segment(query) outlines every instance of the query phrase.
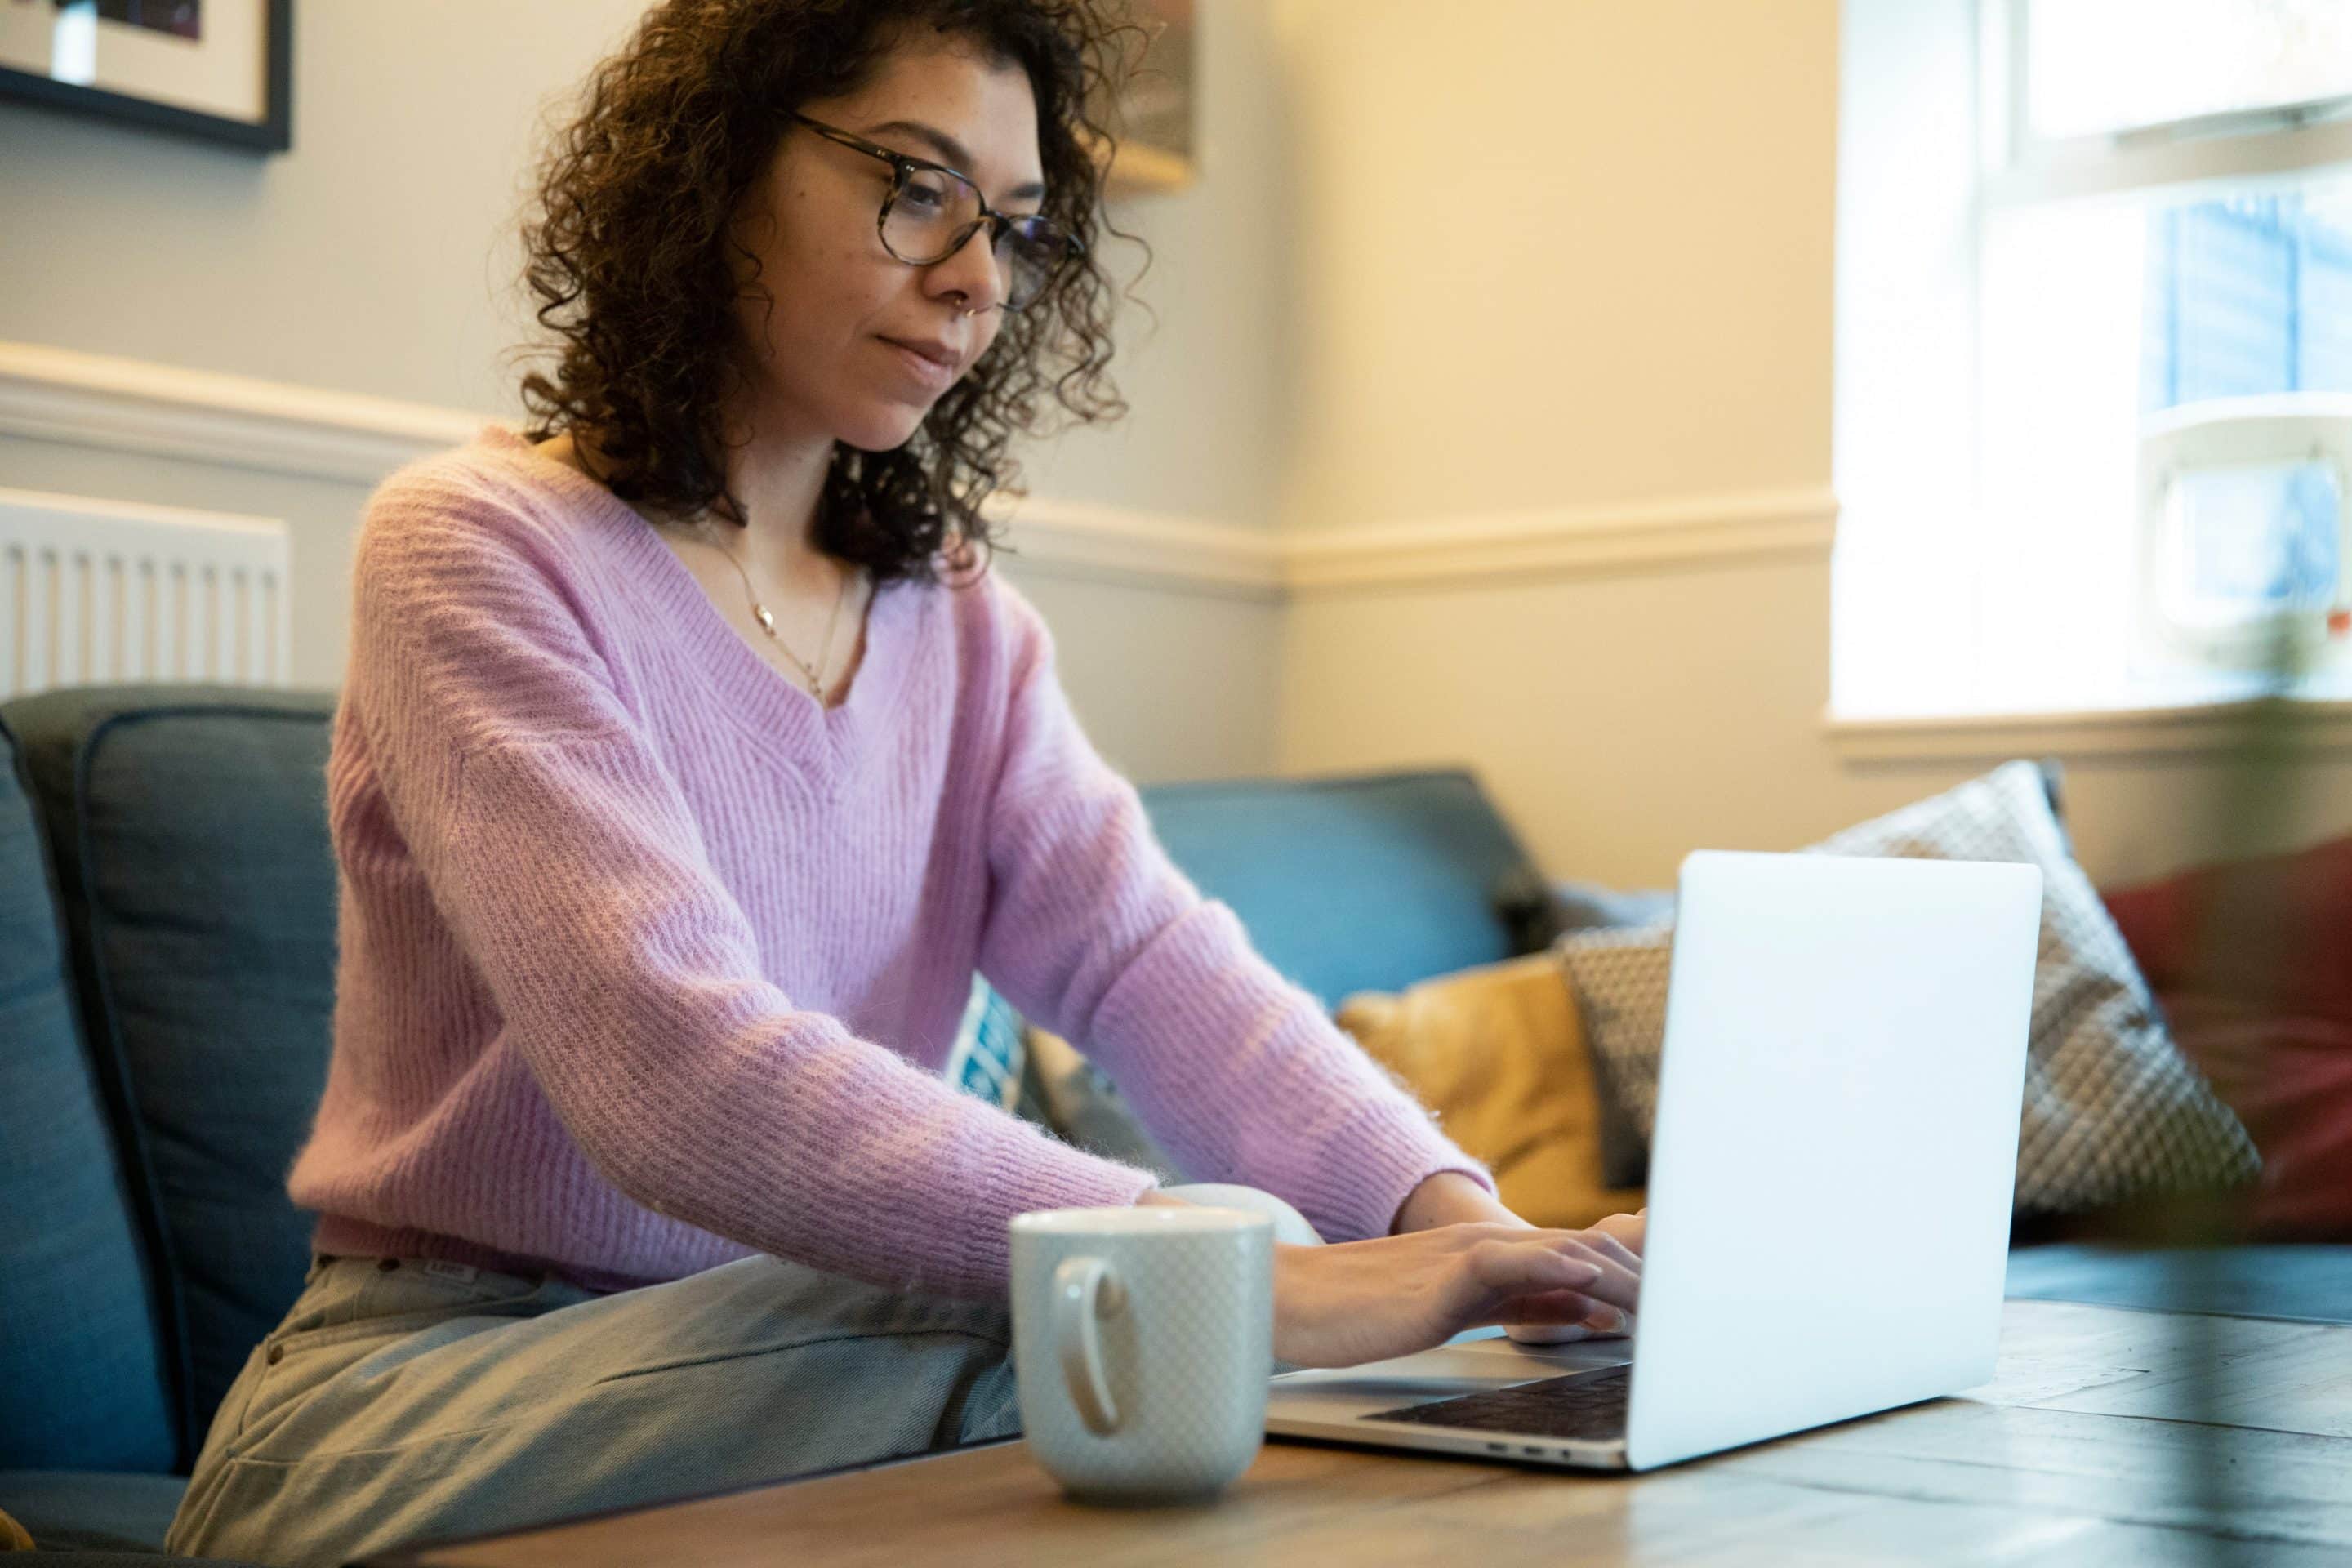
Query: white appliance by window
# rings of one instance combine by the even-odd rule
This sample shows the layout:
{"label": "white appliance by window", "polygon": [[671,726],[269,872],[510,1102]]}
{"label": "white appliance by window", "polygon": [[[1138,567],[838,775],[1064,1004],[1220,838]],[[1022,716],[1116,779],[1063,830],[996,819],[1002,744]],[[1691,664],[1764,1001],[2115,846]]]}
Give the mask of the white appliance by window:
{"label": "white appliance by window", "polygon": [[2326,677],[2352,661],[2352,394],[2290,394],[2199,400],[2151,416],[2143,423],[2137,493],[2139,578],[2135,586],[2133,660],[2136,673],[2158,679],[2189,671],[2243,670]]}

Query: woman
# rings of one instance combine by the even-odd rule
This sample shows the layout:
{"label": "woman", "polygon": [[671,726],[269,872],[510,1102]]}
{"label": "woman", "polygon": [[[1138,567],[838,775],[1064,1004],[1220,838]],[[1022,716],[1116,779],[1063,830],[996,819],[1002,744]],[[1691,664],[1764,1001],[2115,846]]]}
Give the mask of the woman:
{"label": "woman", "polygon": [[409,467],[372,498],[356,548],[352,649],[328,773],[341,893],[334,1049],[322,1106],[289,1188],[321,1215],[309,1284],[224,1401],[169,1540],[173,1549],[300,1564],[731,1487],[1017,1431],[1005,1304],[1009,1219],[1034,1208],[1184,1200],[950,1089],[939,1073],[976,968],[1028,1016],[1088,1044],[1187,1170],[1286,1198],[1338,1244],[1278,1249],[1276,1352],[1298,1364],[1341,1365],[1426,1347],[1479,1323],[1557,1338],[1624,1330],[1638,1284],[1639,1218],[1574,1233],[1531,1228],[1496,1201],[1491,1180],[1165,860],[1128,784],[1094,754],[1064,701],[1044,623],[982,561],[988,531],[974,510],[1047,391],[1080,418],[1108,417],[1106,281],[1090,257],[1098,182],[1080,137],[1086,74],[1108,34],[1091,0],[674,0],[604,67],[545,170],[529,276],[564,345],[554,374],[524,384],[539,423]]}

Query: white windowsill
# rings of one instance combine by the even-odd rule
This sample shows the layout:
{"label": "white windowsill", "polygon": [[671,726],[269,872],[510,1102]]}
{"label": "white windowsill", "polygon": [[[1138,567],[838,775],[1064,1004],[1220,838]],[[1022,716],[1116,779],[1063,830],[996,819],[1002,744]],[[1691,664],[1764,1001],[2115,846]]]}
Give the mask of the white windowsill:
{"label": "white windowsill", "polygon": [[[1823,733],[1840,760],[1850,763],[2002,760],[2022,756],[2155,756],[2208,752],[2243,743],[2251,733],[2255,706],[2244,700],[2043,712],[1970,713],[1863,717],[1826,712],[1822,722]],[[2297,752],[2352,749],[2352,698],[2295,698],[2287,706],[2286,734]]]}

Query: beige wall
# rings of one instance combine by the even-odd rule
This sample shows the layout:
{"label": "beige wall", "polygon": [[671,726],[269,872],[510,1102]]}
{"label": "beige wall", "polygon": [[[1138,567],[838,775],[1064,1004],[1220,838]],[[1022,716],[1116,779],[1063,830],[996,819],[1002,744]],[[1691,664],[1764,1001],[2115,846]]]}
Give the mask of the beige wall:
{"label": "beige wall", "polygon": [[[1472,533],[1486,520],[1655,500],[1724,507],[1752,492],[1830,486],[1840,31],[1838,1],[1606,0],[1285,0],[1278,16],[1297,100],[1304,216],[1291,286],[1299,319],[1301,431],[1285,489],[1284,527],[1299,539],[1420,522]],[[1460,761],[1476,767],[1549,872],[1629,885],[1664,884],[1690,847],[1790,848],[1983,770],[2000,755],[1861,764],[1842,761],[1822,728],[1829,694],[1830,563],[1815,559],[1667,562],[1611,574],[1499,572],[1453,584],[1313,591],[1296,600],[1286,624],[1280,763],[1295,773]],[[2076,754],[2063,742],[2078,851],[2095,877],[2118,880],[2193,860],[2209,840],[2220,773],[2210,759]],[[2338,755],[2279,813],[2270,837],[2291,843],[2352,825],[2352,767]]]}
{"label": "beige wall", "polygon": [[[514,237],[538,117],[629,30],[642,0],[410,0],[375,5],[333,2],[298,8],[293,152],[269,159],[0,101],[0,339],[507,417],[518,409],[504,353],[525,335]],[[1281,232],[1280,165],[1257,154],[1280,140],[1278,95],[1266,89],[1275,54],[1263,11],[1244,0],[1211,0],[1202,19],[1202,134],[1213,175],[1190,193],[1122,203],[1118,221],[1148,237],[1160,258],[1137,289],[1161,319],[1120,374],[1135,412],[1116,433],[1081,433],[1034,455],[1036,494],[1262,530],[1271,527],[1285,364],[1270,236]],[[1273,762],[1278,605],[1062,571],[1041,559],[1012,569],[1061,629],[1072,697],[1107,754],[1145,779],[1266,771]],[[100,441],[0,436],[0,485],[283,517],[292,538],[295,679],[332,686],[344,662],[349,542],[367,486],[127,452]],[[1111,263],[1131,275],[1140,253],[1114,244]]]}
{"label": "beige wall", "polygon": [[1835,123],[1834,0],[1285,0],[1279,14],[1295,95],[1303,204],[1292,283],[1299,307],[1301,426],[1287,488],[1286,526],[1313,528],[1821,481],[1828,473],[1832,155]]}

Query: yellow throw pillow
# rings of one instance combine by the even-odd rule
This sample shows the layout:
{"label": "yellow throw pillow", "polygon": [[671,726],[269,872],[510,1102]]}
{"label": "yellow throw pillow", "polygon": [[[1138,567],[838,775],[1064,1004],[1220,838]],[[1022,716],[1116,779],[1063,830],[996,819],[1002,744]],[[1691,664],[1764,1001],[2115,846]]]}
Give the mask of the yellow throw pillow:
{"label": "yellow throw pillow", "polygon": [[36,1550],[36,1543],[23,1526],[4,1511],[0,1511],[0,1552]]}
{"label": "yellow throw pillow", "polygon": [[1488,1165],[1509,1208],[1538,1226],[1574,1228],[1644,1205],[1643,1189],[1602,1186],[1599,1149],[1600,1107],[1579,1016],[1561,962],[1548,952],[1426,980],[1400,994],[1366,992],[1347,998],[1338,1010],[1337,1023],[1439,1116],[1440,1126],[1462,1148]]}

